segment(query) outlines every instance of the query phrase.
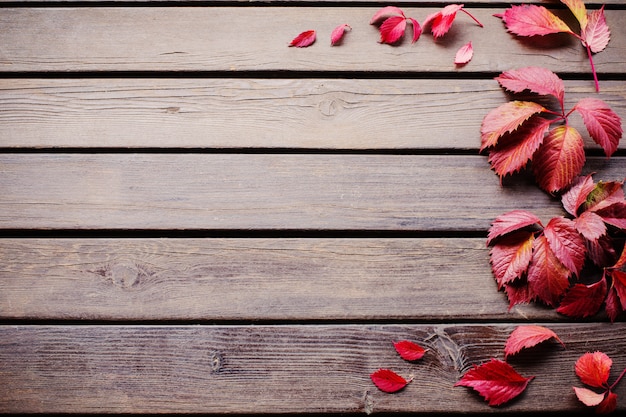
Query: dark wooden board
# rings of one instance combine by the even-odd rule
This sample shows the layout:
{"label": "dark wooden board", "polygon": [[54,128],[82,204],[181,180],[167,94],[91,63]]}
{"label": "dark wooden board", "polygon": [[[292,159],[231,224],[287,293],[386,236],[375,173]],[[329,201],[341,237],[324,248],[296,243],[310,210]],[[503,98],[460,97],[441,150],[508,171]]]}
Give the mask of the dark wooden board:
{"label": "dark wooden board", "polygon": [[[582,386],[574,371],[575,360],[587,351],[602,350],[613,359],[612,381],[626,365],[626,324],[589,324],[549,325],[565,342],[567,349],[552,341],[509,361],[522,376],[536,376],[520,399],[504,407],[490,408],[470,389],[452,386],[473,364],[487,361],[492,357],[503,359],[503,346],[514,325],[504,323],[489,325],[430,325],[264,326],[0,326],[0,412],[127,413],[271,413],[408,412],[419,413],[460,411],[478,413],[529,411],[540,412],[563,411],[581,411],[585,409],[575,398],[572,386]],[[369,374],[380,367],[392,369],[406,377],[414,374],[415,380],[403,391],[392,395],[380,392],[369,379]],[[412,364],[398,358],[391,341],[409,338],[429,349],[422,361]],[[615,390],[621,400],[626,394],[626,384],[622,383]],[[618,411],[626,411],[626,403],[618,400]]]}
{"label": "dark wooden board", "polygon": [[[528,177],[518,177],[502,186],[484,156],[423,155],[269,154],[8,154],[0,154],[0,228],[25,229],[288,229],[444,231],[486,231],[494,217],[514,209],[529,209],[544,218],[563,214],[560,203],[541,191]],[[595,179],[622,180],[626,171],[626,157],[588,158],[585,172],[596,172]]]}
{"label": "dark wooden board", "polygon": [[[486,114],[509,99],[495,80],[348,79],[258,79],[214,78],[188,79],[170,78],[54,79],[0,79],[0,95],[3,110],[0,114],[0,146],[11,148],[43,147],[112,148],[251,148],[386,149],[478,149],[480,145],[480,125]],[[603,99],[622,119],[626,121],[626,84],[622,81],[602,81],[600,94],[595,93],[592,80],[582,81],[566,81],[566,109],[570,109],[583,97],[593,97]],[[574,115],[570,121],[583,135],[589,148],[600,148],[590,139],[579,115]],[[530,96],[515,96],[524,99],[538,99]],[[621,141],[620,148],[626,149],[626,141]]]}
{"label": "dark wooden board", "polygon": [[[585,50],[572,35],[543,38],[543,42],[519,40],[507,33],[501,21],[492,15],[503,9],[479,8],[470,10],[486,27],[481,28],[465,15],[461,16],[445,38],[436,42],[427,34],[413,45],[407,40],[399,46],[380,45],[377,28],[368,23],[379,7],[281,7],[87,8],[8,8],[0,10],[0,30],[3,34],[3,47],[0,51],[0,69],[5,72],[90,71],[222,71],[230,72],[255,71],[386,71],[390,73],[483,72],[497,72],[527,65],[538,65],[562,72],[590,75],[590,67]],[[594,56],[597,71],[601,73],[622,73],[626,65],[626,12],[622,10],[606,10],[607,21],[612,31],[612,39],[606,50]],[[310,48],[288,48],[288,43],[299,33],[310,28],[318,31],[319,40]],[[468,65],[458,68],[453,63],[456,50],[471,40],[475,51],[474,59]],[[330,47],[330,33],[337,25],[348,22],[353,28],[340,47]],[[421,21],[439,8],[406,8],[405,13]]]}
{"label": "dark wooden board", "polygon": [[0,239],[0,318],[9,319],[134,320],[279,321],[360,320],[419,320],[424,321],[455,320],[564,320],[552,310],[536,306],[517,306],[509,311],[505,295],[498,291],[490,269],[485,239],[476,238],[376,239],[90,239]]}

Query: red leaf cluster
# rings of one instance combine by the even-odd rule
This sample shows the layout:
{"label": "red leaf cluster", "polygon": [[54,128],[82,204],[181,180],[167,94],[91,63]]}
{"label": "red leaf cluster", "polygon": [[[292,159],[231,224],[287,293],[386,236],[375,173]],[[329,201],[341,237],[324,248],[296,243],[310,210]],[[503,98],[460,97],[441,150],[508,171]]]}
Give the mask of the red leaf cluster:
{"label": "red leaf cluster", "polygon": [[569,9],[578,21],[580,28],[580,33],[576,33],[569,25],[543,6],[535,5],[515,5],[500,15],[508,31],[519,36],[540,36],[558,33],[568,33],[579,39],[587,50],[597,92],[600,89],[591,53],[596,53],[605,49],[610,39],[610,31],[604,16],[604,5],[600,10],[587,11],[583,0],[561,0]]}
{"label": "red leaf cluster", "polygon": [[[551,193],[560,191],[568,187],[576,176],[580,175],[585,162],[585,155],[583,139],[579,132],[568,124],[569,117],[575,111],[581,115],[585,126],[592,139],[603,148],[605,154],[609,157],[616,151],[623,133],[620,117],[602,100],[591,98],[583,98],[567,113],[564,106],[564,97],[565,93],[563,81],[551,71],[541,67],[527,67],[502,73],[496,79],[502,87],[514,93],[530,92],[551,97],[557,101],[560,107],[557,111],[548,109],[541,104],[531,101],[514,101],[508,102],[492,110],[484,117],[481,127],[481,152],[488,149],[490,164],[497,174],[501,177],[520,171],[532,160],[532,169],[539,186],[544,190]],[[556,122],[558,126],[551,128]]]}
{"label": "red leaf cluster", "polygon": [[[380,369],[369,375],[373,383],[383,392],[392,393],[399,391],[408,385],[413,379],[412,377],[407,380],[407,379],[388,369]],[[413,342],[406,340],[397,342],[393,342],[395,349],[402,359],[409,361],[416,361],[422,359],[426,351],[426,350],[419,345]]]}
{"label": "red leaf cluster", "polygon": [[589,386],[602,389],[603,393],[599,393],[588,388],[573,387],[575,393],[578,399],[587,406],[597,406],[596,411],[599,414],[605,414],[610,413],[616,409],[617,403],[617,394],[612,391],[626,373],[626,369],[623,371],[613,384],[609,385],[608,382],[612,361],[609,356],[601,352],[596,351],[592,353],[586,353],[579,358],[575,365],[575,370],[577,375],[583,383]]}
{"label": "red leaf cluster", "polygon": [[[623,182],[593,182],[591,176],[577,178],[569,189],[562,196],[563,206],[572,218],[558,217],[551,219],[545,227],[533,213],[522,210],[514,210],[496,218],[488,232],[487,245],[491,246],[490,260],[495,279],[499,288],[505,291],[511,306],[536,300],[557,308],[557,312],[572,317],[588,317],[596,314],[603,304],[610,319],[614,321],[626,308],[626,251],[623,238],[617,236],[626,232],[626,201],[623,189]],[[588,278],[582,276],[583,268],[591,277],[597,271],[601,278],[590,284]]]}

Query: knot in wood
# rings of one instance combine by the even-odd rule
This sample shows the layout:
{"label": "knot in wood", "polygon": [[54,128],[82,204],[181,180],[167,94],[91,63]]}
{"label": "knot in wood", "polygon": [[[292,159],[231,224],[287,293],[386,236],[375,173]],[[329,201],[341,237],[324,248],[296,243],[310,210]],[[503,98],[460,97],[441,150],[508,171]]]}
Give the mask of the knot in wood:
{"label": "knot in wood", "polygon": [[339,105],[336,100],[332,99],[325,99],[320,102],[318,107],[322,115],[329,117],[334,116],[338,112],[339,106]]}
{"label": "knot in wood", "polygon": [[109,277],[114,285],[126,289],[132,288],[138,286],[141,282],[146,273],[134,263],[126,262],[121,263],[117,263],[110,266],[107,272],[108,277]]}
{"label": "knot in wood", "polygon": [[216,351],[212,351],[210,354],[209,361],[210,361],[211,373],[217,373],[221,372],[223,364],[223,358],[220,352]]}

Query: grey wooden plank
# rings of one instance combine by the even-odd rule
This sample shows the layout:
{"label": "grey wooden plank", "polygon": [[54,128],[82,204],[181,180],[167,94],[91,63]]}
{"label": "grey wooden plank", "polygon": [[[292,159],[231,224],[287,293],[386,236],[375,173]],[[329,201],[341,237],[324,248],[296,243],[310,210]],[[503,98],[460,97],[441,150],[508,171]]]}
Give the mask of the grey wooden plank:
{"label": "grey wooden plank", "polygon": [[[379,7],[215,7],[123,8],[8,8],[0,10],[0,29],[3,34],[3,47],[0,51],[0,69],[7,72],[38,71],[213,71],[239,72],[252,70],[269,71],[385,71],[401,73],[410,72],[495,72],[528,65],[537,65],[567,73],[590,74],[590,67],[580,42],[571,36],[561,36],[546,43],[521,41],[507,33],[500,20],[492,16],[503,9],[482,8],[470,9],[486,27],[481,29],[469,17],[459,17],[448,36],[435,43],[429,34],[412,46],[408,41],[397,47],[378,44],[378,31],[368,22]],[[626,52],[626,12],[622,10],[607,10],[607,19],[612,31],[612,39],[607,49],[593,58],[599,73],[624,73]],[[288,44],[299,32],[313,28],[319,32],[319,40],[310,48],[288,48]],[[458,69],[453,63],[455,51],[471,39],[476,54],[470,64]],[[347,22],[353,28],[341,47],[331,47],[329,39],[332,28]],[[406,8],[406,14],[422,21],[438,8]]]}
{"label": "grey wooden plank", "polygon": [[[543,218],[564,214],[559,203],[541,191],[529,178],[517,177],[502,186],[483,156],[425,155],[273,154],[7,154],[0,155],[0,228],[21,229],[277,229],[451,231],[486,231],[494,217],[513,209],[529,209]],[[589,158],[584,172],[596,172],[595,180],[622,180],[626,171],[626,157],[614,157],[609,160],[605,158]]]}
{"label": "grey wooden plank", "polygon": [[[494,80],[352,79],[251,79],[223,78],[181,79],[177,78],[81,79],[0,79],[0,146],[11,148],[44,147],[113,148],[273,148],[358,149],[478,149],[480,145],[480,126],[485,114],[510,99]],[[604,100],[622,119],[626,121],[626,84],[622,81],[602,81],[600,94],[595,93],[592,81],[566,81],[566,106],[568,110],[583,97],[595,97]],[[580,130],[590,149],[600,148],[590,139],[579,115],[570,118],[571,125]],[[626,148],[626,141],[621,141],[620,148]]]}
{"label": "grey wooden plank", "polygon": [[[612,381],[626,364],[626,325],[590,324],[549,325],[564,341],[568,349],[550,341],[510,362],[521,375],[536,377],[519,399],[504,407],[490,408],[469,389],[452,386],[473,363],[481,363],[494,357],[502,359],[504,342],[514,327],[510,324],[460,325],[452,323],[436,325],[271,326],[0,326],[0,372],[4,383],[0,385],[0,413],[62,412],[67,413],[264,413],[410,412],[420,414],[435,412],[468,412],[472,413],[582,411],[586,409],[576,399],[571,386],[582,386],[574,371],[575,360],[587,351],[602,350],[613,359]],[[405,376],[414,375],[415,379],[404,391],[391,395],[380,392],[369,380],[369,374],[380,367],[390,368]],[[395,353],[391,341],[409,338],[429,349],[421,362],[406,363]],[[614,390],[621,399],[626,394],[626,386],[623,382]],[[618,412],[626,409],[623,401],[618,401]]]}

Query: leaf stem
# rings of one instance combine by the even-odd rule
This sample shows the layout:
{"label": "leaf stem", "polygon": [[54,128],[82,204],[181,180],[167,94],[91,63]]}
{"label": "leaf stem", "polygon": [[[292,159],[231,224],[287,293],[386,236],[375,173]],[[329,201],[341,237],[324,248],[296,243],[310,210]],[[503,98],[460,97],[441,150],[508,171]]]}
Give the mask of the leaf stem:
{"label": "leaf stem", "polygon": [[592,53],[589,45],[586,45],[586,47],[593,75],[595,84],[596,92],[600,91],[598,79],[593,60],[592,55]]}
{"label": "leaf stem", "polygon": [[609,388],[609,390],[613,390],[614,388],[621,380],[626,374],[626,368],[625,368],[616,380]]}
{"label": "leaf stem", "polygon": [[484,27],[484,25],[479,21],[473,15],[463,8],[459,9],[466,14],[476,22],[480,27]]}

